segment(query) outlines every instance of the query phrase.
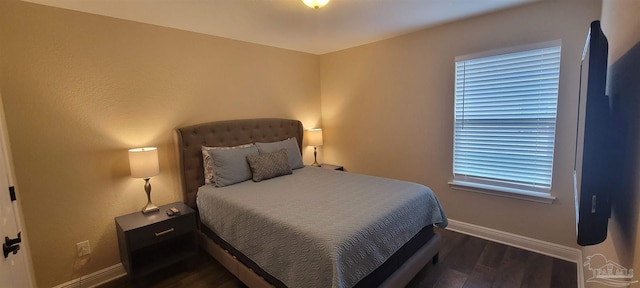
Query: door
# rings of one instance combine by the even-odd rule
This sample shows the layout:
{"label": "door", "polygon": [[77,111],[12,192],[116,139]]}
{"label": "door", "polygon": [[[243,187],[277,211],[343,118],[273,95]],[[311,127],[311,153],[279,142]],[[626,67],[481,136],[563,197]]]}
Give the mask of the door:
{"label": "door", "polygon": [[3,245],[3,253],[0,257],[0,287],[14,287],[18,288],[27,287],[32,287],[25,249],[26,243],[18,236],[21,231],[19,220],[19,211],[17,202],[12,200],[9,193],[10,181],[10,169],[8,163],[7,153],[4,130],[4,112],[2,104],[0,99],[0,131],[0,241]]}

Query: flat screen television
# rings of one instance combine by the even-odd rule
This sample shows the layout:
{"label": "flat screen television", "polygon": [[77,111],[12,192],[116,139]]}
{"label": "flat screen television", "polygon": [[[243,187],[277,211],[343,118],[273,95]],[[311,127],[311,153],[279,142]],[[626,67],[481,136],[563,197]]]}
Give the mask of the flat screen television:
{"label": "flat screen television", "polygon": [[580,80],[578,118],[574,172],[574,190],[576,209],[577,243],[582,246],[593,245],[603,242],[607,236],[608,221],[611,214],[611,198],[614,193],[617,176],[621,167],[615,162],[616,154],[615,128],[612,112],[612,104],[606,93],[608,42],[600,26],[600,21],[593,21],[590,26],[583,52],[580,70]]}

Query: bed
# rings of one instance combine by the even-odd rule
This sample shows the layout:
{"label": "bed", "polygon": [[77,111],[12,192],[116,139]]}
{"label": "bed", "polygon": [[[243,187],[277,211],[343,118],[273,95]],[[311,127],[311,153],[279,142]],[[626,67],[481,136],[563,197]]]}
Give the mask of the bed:
{"label": "bed", "polygon": [[[243,147],[256,142],[272,147],[276,143],[294,143],[294,148],[260,154],[278,155],[295,150],[299,155],[302,149],[303,127],[300,121],[285,119],[247,119],[205,123],[177,129],[179,160],[184,202],[199,212],[199,244],[229,271],[250,287],[403,287],[430,261],[437,262],[440,235],[433,233],[433,225],[446,226],[447,222],[439,203],[429,188],[414,183],[306,166],[291,170],[287,175],[258,182],[249,180],[218,187],[206,184],[202,147]],[[293,159],[290,155],[278,159]]]}

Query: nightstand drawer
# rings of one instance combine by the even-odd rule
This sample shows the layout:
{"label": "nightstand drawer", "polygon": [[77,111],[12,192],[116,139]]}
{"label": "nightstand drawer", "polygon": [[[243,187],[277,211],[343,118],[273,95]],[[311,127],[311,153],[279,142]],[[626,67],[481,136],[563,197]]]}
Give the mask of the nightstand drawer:
{"label": "nightstand drawer", "polygon": [[129,245],[131,251],[150,246],[187,233],[192,233],[196,228],[196,221],[194,212],[189,214],[177,216],[171,219],[135,229],[129,232],[127,236]]}

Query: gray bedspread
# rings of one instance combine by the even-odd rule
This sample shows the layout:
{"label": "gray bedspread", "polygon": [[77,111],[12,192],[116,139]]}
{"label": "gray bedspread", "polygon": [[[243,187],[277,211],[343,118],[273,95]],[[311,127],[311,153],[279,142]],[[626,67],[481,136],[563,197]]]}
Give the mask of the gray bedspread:
{"label": "gray bedspread", "polygon": [[197,201],[202,222],[219,236],[289,287],[351,287],[375,269],[424,227],[434,224],[443,227],[447,225],[447,220],[438,201],[430,189],[422,185],[408,182],[311,167],[294,170],[293,174],[259,182],[248,181],[221,188],[205,185],[198,190]]}

